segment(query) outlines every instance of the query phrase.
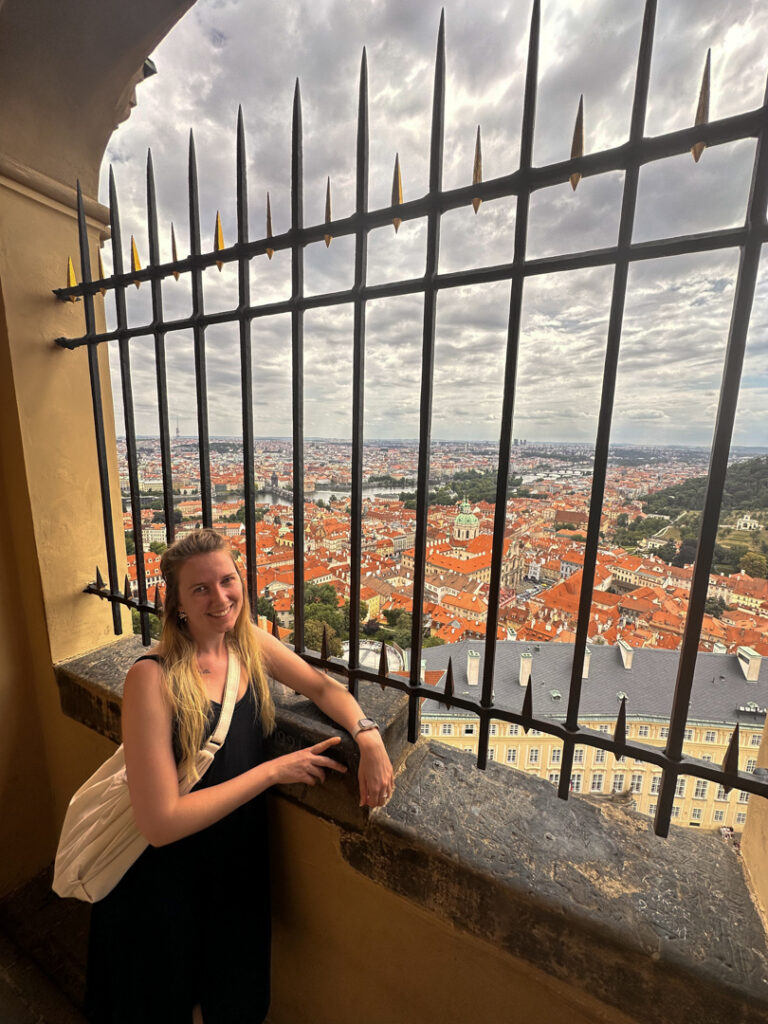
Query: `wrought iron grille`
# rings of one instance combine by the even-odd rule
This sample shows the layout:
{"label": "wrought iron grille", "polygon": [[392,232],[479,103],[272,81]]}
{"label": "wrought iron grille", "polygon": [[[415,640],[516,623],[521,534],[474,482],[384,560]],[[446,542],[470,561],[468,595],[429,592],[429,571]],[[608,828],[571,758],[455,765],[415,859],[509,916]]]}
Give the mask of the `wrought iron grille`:
{"label": "wrought iron grille", "polygon": [[[206,328],[217,323],[238,325],[241,367],[247,588],[253,605],[257,600],[251,326],[254,319],[290,314],[292,345],[294,570],[295,648],[308,662],[344,675],[353,693],[360,678],[402,691],[409,697],[409,740],[416,741],[420,700],[433,699],[480,716],[478,768],[485,768],[491,720],[515,723],[559,738],[563,745],[558,796],[567,800],[576,742],[656,765],[663,773],[655,820],[656,833],[667,835],[678,776],[684,774],[768,797],[768,782],[738,770],[739,727],[737,722],[721,768],[683,755],[683,742],[736,409],[742,365],[761,249],[768,233],[768,97],[758,109],[708,123],[708,66],[695,125],[651,138],[644,135],[657,0],[646,1],[637,66],[629,139],[616,147],[583,156],[578,116],[571,159],[539,167],[532,165],[541,5],[534,0],[529,37],[519,167],[512,173],[482,182],[478,148],[472,185],[445,191],[442,187],[446,66],[444,17],[438,32],[432,111],[428,193],[416,200],[403,203],[397,163],[390,207],[368,209],[369,159],[367,61],[363,50],[359,83],[355,213],[332,221],[328,203],[325,222],[306,227],[303,212],[302,108],[298,81],[293,102],[290,230],[273,236],[269,212],[265,237],[249,239],[245,139],[241,110],[237,122],[237,243],[225,249],[218,227],[213,250],[202,252],[194,138],[189,145],[190,255],[178,260],[174,238],[172,262],[160,263],[157,209],[151,153],[147,165],[149,264],[141,270],[132,247],[131,270],[125,271],[115,183],[110,173],[110,210],[113,275],[92,276],[83,201],[78,187],[81,280],[55,292],[61,300],[83,299],[86,332],[80,337],[56,339],[61,347],[88,349],[102,498],[108,580],[98,572],[86,590],[112,603],[115,633],[121,633],[120,605],[140,610],[144,643],[149,643],[148,614],[162,610],[158,590],[151,601],[144,572],[130,352],[132,338],[154,338],[165,517],[168,542],[175,536],[164,337],[169,331],[191,330],[194,340],[202,522],[210,527],[212,518],[206,363]],[[579,726],[580,697],[609,451],[610,432],[629,267],[633,262],[728,248],[739,250],[739,262],[698,546],[665,749],[626,741],[626,698],[622,701],[613,736]],[[360,623],[350,614],[349,664],[329,657],[325,641],[320,654],[304,649],[304,519],[303,318],[308,309],[351,304],[354,313],[350,606],[360,606],[366,305],[373,300],[409,294],[424,296],[412,636],[409,679],[389,675],[384,645],[378,673],[360,666]],[[493,685],[509,467],[523,292],[528,277],[599,266],[614,267],[576,635],[565,722],[535,717],[530,679],[519,714],[493,705]],[[430,454],[436,303],[442,289],[509,280],[510,292],[484,667],[479,703],[455,694],[450,664],[443,694],[420,682]],[[632,242],[640,167],[661,159],[742,139],[757,140],[746,217],[743,226],[641,242]],[[625,172],[617,244],[532,260],[525,255],[531,194],[545,187],[617,170]],[[118,344],[137,570],[137,599],[118,581],[97,346],[115,340]],[[514,252],[511,263],[447,273],[437,272],[442,214],[490,199],[516,196]],[[427,231],[426,266],[423,276],[370,286],[366,279],[368,234],[377,227],[426,217]],[[325,237],[355,236],[354,281],[346,290],[307,296],[304,292],[304,247]],[[291,297],[281,302],[253,303],[250,292],[249,260],[285,248],[291,251]],[[238,264],[238,306],[223,312],[204,311],[202,272],[214,264]],[[183,273],[191,276],[193,312],[182,319],[164,319],[161,281]],[[150,282],[152,322],[128,325],[124,290],[135,282]],[[115,293],[116,327],[96,332],[93,298],[108,291]]]}

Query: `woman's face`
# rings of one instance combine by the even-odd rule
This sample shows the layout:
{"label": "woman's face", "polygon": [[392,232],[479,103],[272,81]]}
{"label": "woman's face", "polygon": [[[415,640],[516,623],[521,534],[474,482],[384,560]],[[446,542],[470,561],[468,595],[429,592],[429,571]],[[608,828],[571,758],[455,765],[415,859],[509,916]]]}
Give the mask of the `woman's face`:
{"label": "woman's face", "polygon": [[181,565],[178,578],[179,599],[178,603],[179,611],[187,615],[187,625],[193,637],[199,638],[224,633],[233,629],[243,605],[243,585],[230,554],[224,550],[190,557]]}

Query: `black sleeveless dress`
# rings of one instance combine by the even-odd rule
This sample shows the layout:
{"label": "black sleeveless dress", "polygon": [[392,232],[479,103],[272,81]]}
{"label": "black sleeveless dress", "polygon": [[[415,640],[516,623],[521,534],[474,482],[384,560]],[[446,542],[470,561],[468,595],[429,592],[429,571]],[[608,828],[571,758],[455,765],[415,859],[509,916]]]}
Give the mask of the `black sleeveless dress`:
{"label": "black sleeveless dress", "polygon": [[[92,906],[85,1013],[94,1024],[191,1024],[193,1006],[200,1002],[205,1024],[261,1024],[269,1006],[270,958],[270,889],[265,798],[263,793],[212,826],[166,846],[147,849],[110,894]],[[257,705],[250,687],[236,705],[226,741],[195,790],[213,786],[238,775],[265,760],[261,725]],[[222,709],[213,703],[209,735]]]}

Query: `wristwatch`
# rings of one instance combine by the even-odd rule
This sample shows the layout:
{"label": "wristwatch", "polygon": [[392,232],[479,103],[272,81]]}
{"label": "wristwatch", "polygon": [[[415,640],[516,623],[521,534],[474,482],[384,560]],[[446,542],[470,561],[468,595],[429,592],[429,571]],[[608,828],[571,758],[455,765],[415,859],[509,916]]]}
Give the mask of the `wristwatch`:
{"label": "wristwatch", "polygon": [[373,729],[379,729],[378,723],[369,718],[363,718],[358,720],[357,724],[351,735],[355,740],[359,733],[372,730]]}

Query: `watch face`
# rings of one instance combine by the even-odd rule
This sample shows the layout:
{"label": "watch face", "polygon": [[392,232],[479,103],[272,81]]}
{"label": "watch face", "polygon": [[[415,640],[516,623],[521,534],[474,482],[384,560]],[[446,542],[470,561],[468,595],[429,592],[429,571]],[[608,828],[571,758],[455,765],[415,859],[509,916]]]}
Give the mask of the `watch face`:
{"label": "watch face", "polygon": [[358,726],[360,730],[365,730],[373,728],[376,728],[376,723],[372,719],[368,718],[364,718],[358,721]]}

